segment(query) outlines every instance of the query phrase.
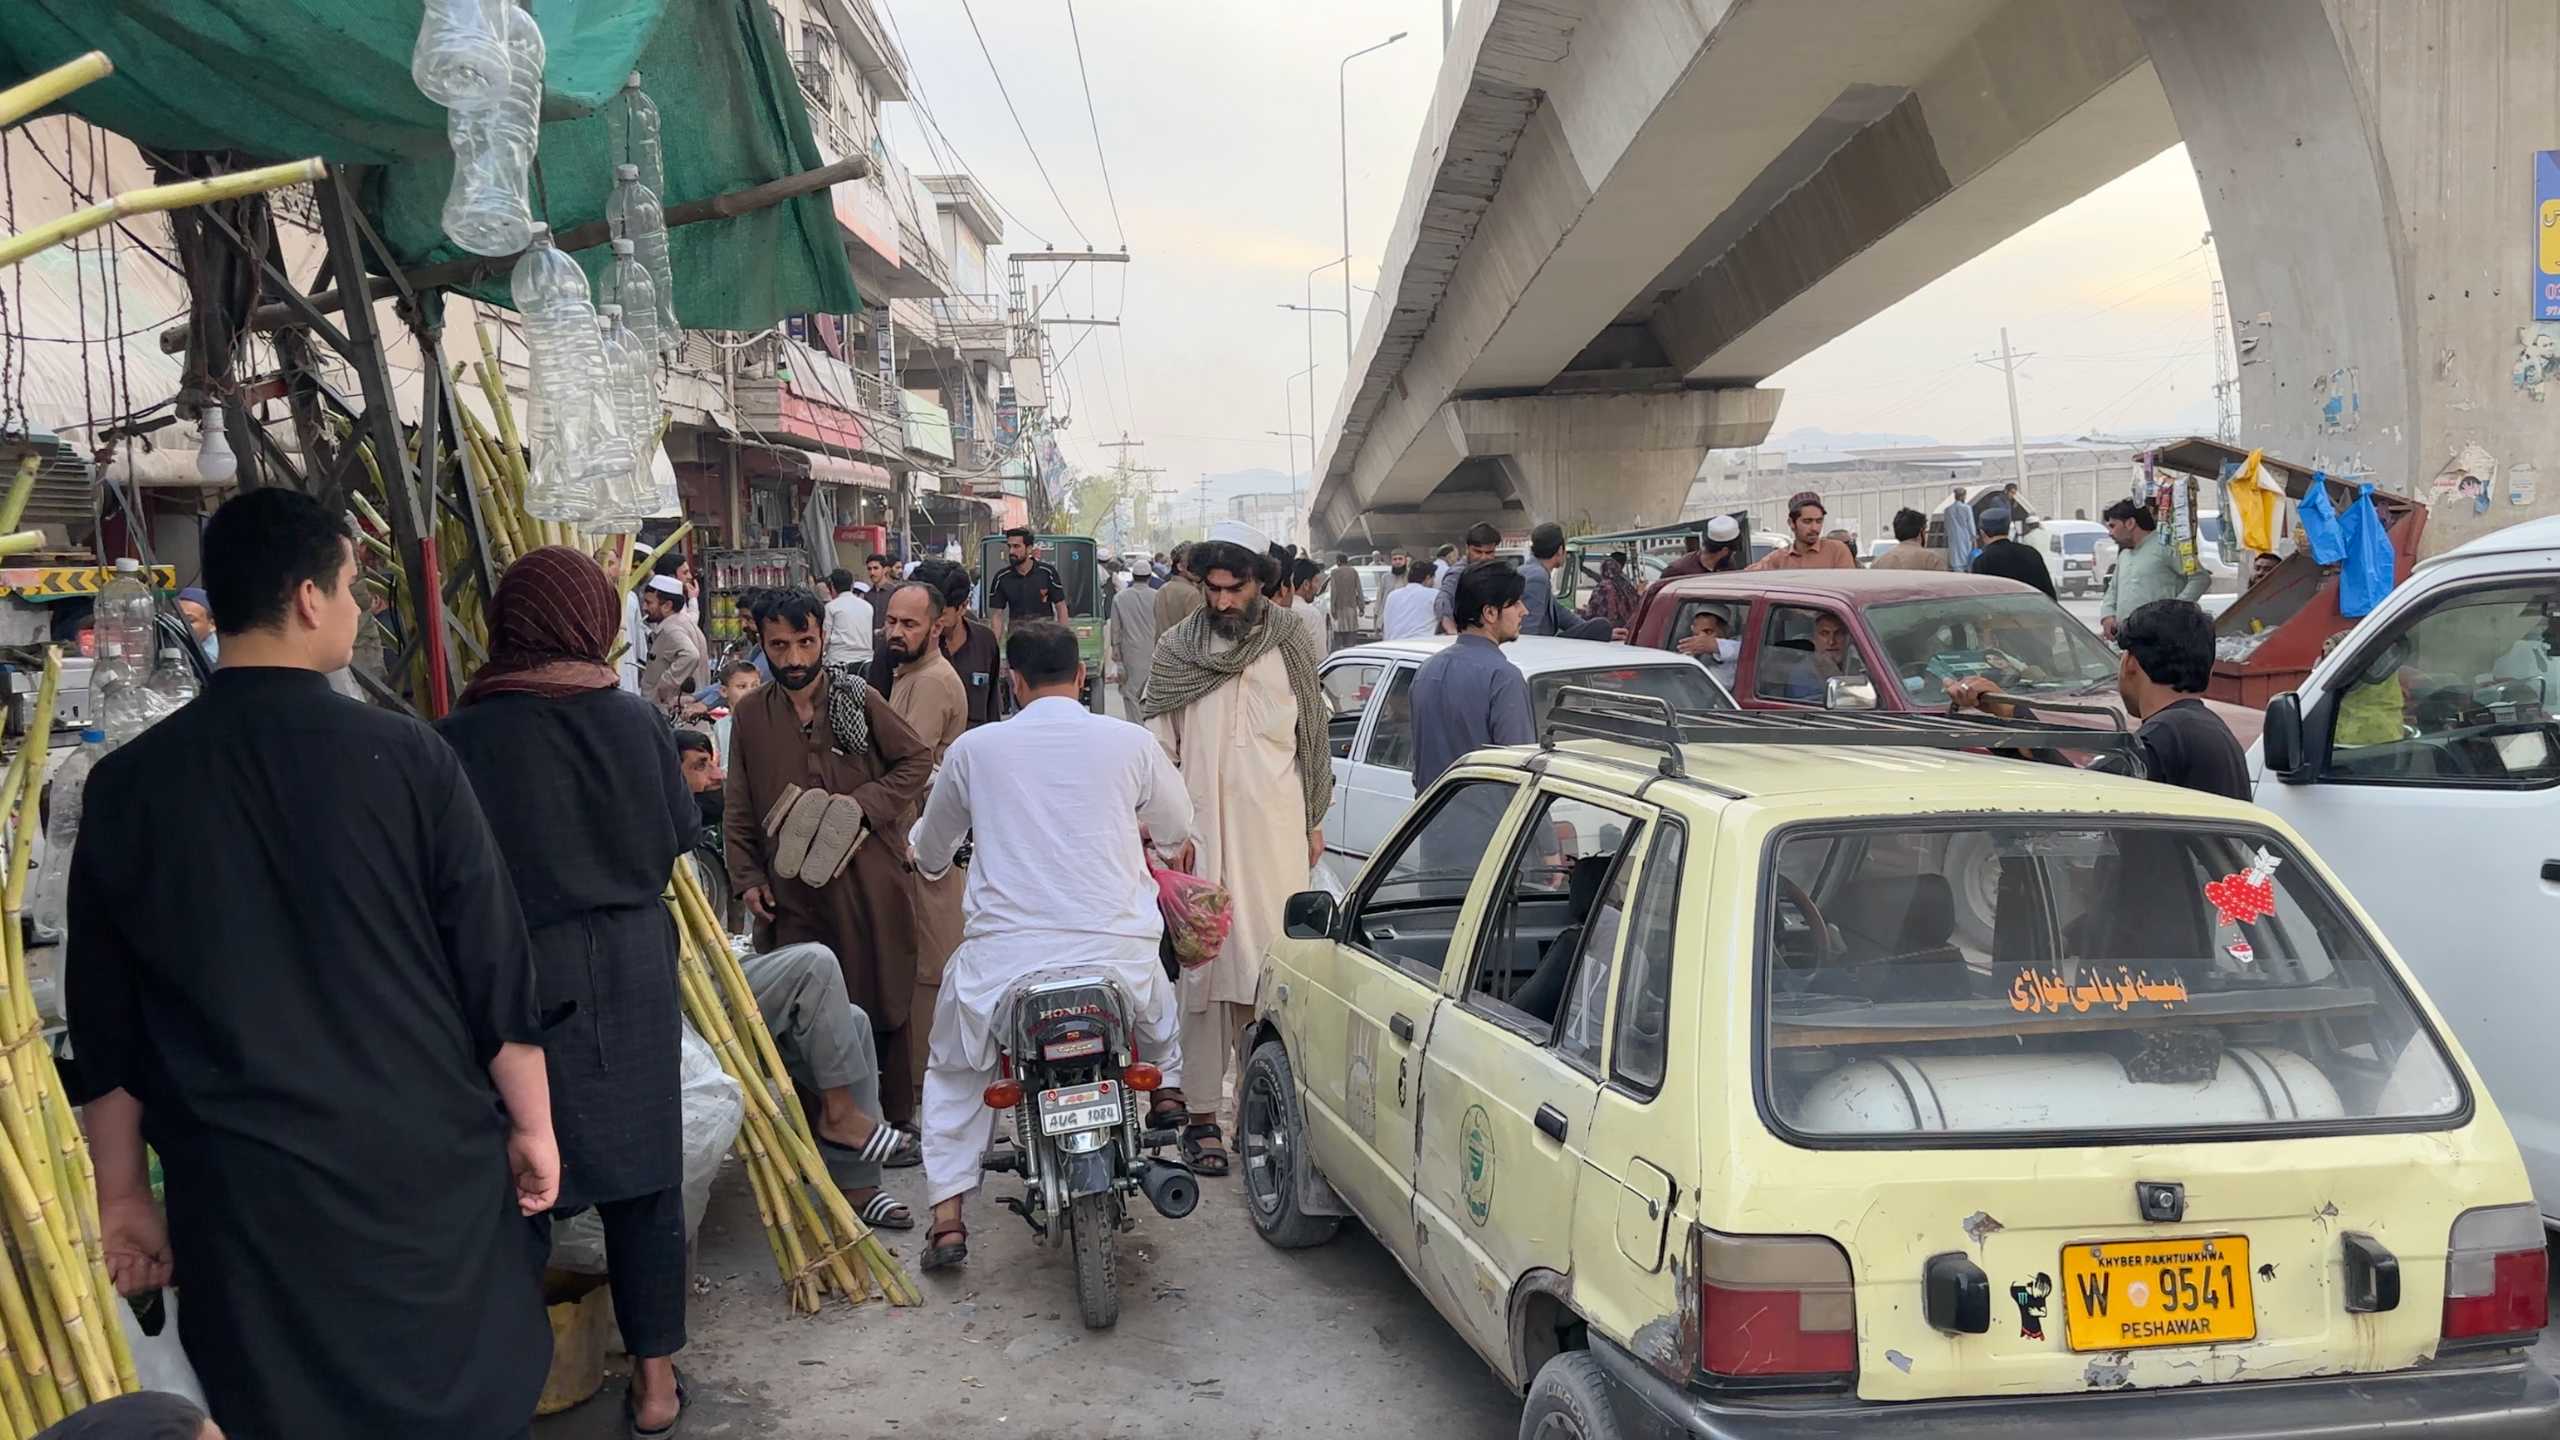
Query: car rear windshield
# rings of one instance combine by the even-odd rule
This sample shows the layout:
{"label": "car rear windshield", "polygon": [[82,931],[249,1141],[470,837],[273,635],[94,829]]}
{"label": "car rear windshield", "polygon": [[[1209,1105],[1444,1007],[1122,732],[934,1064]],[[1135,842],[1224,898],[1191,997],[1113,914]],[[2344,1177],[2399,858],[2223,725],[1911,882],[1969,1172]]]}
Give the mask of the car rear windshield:
{"label": "car rear windshield", "polygon": [[2062,539],[2065,552],[2072,555],[2085,556],[2094,554],[2101,531],[2074,531],[2063,533]]}
{"label": "car rear windshield", "polygon": [[2114,680],[2117,661],[2087,628],[2052,600],[2037,593],[1953,596],[1877,605],[1868,610],[1869,623],[1891,659],[1912,704],[1944,704],[1946,681],[1989,675],[2008,693],[2053,693],[2085,689]]}
{"label": "car rear windshield", "polygon": [[1663,699],[1679,711],[1733,709],[1733,701],[1702,668],[1693,664],[1657,664],[1542,673],[1530,678],[1535,725],[1541,732],[1561,687],[1574,686]]}
{"label": "car rear windshield", "polygon": [[2291,849],[2261,830],[2110,818],[1914,826],[1906,819],[1788,831],[1775,845],[1760,918],[1765,1100],[1783,1130],[1814,1139],[1920,1146],[1968,1136],[2028,1144],[2108,1132],[2264,1132],[2451,1124],[2467,1111],[2467,1097],[2444,1051],[2373,941]]}

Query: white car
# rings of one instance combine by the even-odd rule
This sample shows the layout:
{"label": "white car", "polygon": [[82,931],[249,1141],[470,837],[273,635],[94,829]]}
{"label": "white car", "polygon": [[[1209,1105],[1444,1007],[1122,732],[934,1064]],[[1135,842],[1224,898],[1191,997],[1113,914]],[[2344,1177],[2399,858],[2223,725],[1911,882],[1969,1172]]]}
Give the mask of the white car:
{"label": "white car", "polygon": [[2112,563],[2115,546],[2100,523],[2070,519],[2040,519],[2027,540],[2044,555],[2050,575],[2064,598],[2096,593],[2102,588],[2104,570]]}
{"label": "white car", "polygon": [[[1350,646],[1327,657],[1319,674],[1332,707],[1329,740],[1336,785],[1323,833],[1337,873],[1350,875],[1396,827],[1412,803],[1414,739],[1411,694],[1414,677],[1423,663],[1453,642],[1452,637],[1436,636]],[[1672,652],[1612,643],[1530,635],[1503,646],[1503,653],[1529,680],[1535,722],[1542,727],[1559,688],[1571,685],[1661,697],[1683,711],[1735,708],[1730,694],[1698,662]]]}
{"label": "white car", "polygon": [[2422,981],[2507,1116],[2547,1223],[2560,1229],[2560,1091],[2553,1086],[2551,1017],[2560,1004],[2560,970],[2551,963],[2552,936],[2560,935],[2560,516],[2497,530],[2420,564],[2313,669],[2295,693],[2275,696],[2250,761],[2256,801],[2308,837]]}

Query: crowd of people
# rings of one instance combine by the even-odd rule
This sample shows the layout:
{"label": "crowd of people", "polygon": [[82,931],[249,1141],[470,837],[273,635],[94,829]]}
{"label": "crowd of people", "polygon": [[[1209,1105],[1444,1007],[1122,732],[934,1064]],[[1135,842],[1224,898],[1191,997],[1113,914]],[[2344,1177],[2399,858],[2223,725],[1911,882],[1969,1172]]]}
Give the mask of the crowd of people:
{"label": "crowd of people", "polygon": [[[295,491],[261,488],[226,502],[203,534],[201,608],[223,661],[200,698],[97,765],[72,871],[67,990],[74,1094],[84,1103],[112,1276],[128,1294],[184,1279],[183,1339],[216,1419],[251,1434],[522,1435],[550,1353],[539,1283],[552,1217],[592,1207],[602,1224],[616,1316],[635,1371],[625,1401],[634,1435],[665,1434],[683,1413],[687,1226],[681,1199],[677,936],[662,899],[673,865],[695,864],[750,946],[742,966],[847,1200],[874,1227],[925,1230],[924,1269],[965,1265],[1005,994],[1029,971],[1071,961],[1119,978],[1161,1079],[1149,1115],[1198,1175],[1228,1175],[1238,1046],[1287,899],[1317,876],[1333,782],[1321,659],[1366,632],[1367,591],[1344,554],[1328,568],[1233,525],[1111,577],[1110,674],[1127,720],[1092,710],[1063,582],[1024,530],[983,587],[949,561],[833,571],[824,586],[749,597],[754,655],[714,667],[681,560],[626,593],[583,549],[545,546],[509,567],[489,608],[488,655],[451,714],[433,727],[332,693],[364,617],[354,544],[342,519]],[[1387,637],[1450,634],[1413,683],[1417,790],[1470,750],[1532,738],[1529,687],[1500,649],[1524,634],[1622,639],[1640,600],[1626,554],[1605,556],[1580,612],[1558,600],[1566,536],[1547,524],[1516,563],[1481,524],[1431,556],[1395,554],[1376,614]],[[2236,794],[2238,747],[2199,704],[2212,638],[2144,509],[2109,509],[2124,556],[2109,597],[2126,698],[2157,777]],[[1810,493],[1789,505],[1790,542],[1755,561],[1731,516],[1708,522],[1670,574],[1853,566]],[[1185,870],[1226,890],[1233,925],[1214,958],[1176,973],[1162,962],[1153,865]],[[1942,564],[2008,574],[2012,509],[1966,507],[1974,551],[1938,546]],[[1718,616],[1677,645],[1711,667],[1730,664],[1733,639]],[[881,1189],[884,1168],[923,1166],[929,1221]],[[166,1174],[166,1211],[151,1193],[145,1145]],[[1955,707],[1999,702],[1958,685]]]}

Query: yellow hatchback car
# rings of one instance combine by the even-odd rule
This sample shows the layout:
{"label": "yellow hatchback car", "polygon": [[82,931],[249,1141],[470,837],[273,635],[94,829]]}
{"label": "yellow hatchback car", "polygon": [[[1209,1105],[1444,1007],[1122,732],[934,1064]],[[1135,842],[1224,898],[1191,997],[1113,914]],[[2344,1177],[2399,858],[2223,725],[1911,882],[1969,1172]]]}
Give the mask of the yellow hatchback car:
{"label": "yellow hatchback car", "polygon": [[[2142,1436],[2550,1436],[2560,1432],[2560,1389],[2527,1356],[2548,1309],[2545,1237],[2514,1142],[2474,1072],[2370,922],[2284,824],[2252,806],[2115,775],[1981,753],[1986,747],[2091,749],[2093,732],[1924,716],[1677,715],[1579,690],[1560,701],[1546,747],[1474,753],[1431,787],[1346,893],[1297,895],[1262,979],[1241,1094],[1245,1202],[1259,1234],[1282,1248],[1319,1244],[1356,1216],[1526,1403],[1522,1437]],[[1988,935],[1959,934],[1945,856],[1952,846],[1997,867]]]}

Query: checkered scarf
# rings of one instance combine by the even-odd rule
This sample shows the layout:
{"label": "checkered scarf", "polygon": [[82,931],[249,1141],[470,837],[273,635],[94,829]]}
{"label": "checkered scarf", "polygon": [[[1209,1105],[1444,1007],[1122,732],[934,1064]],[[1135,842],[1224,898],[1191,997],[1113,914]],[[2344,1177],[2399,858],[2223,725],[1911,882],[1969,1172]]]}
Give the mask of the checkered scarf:
{"label": "checkered scarf", "polygon": [[858,665],[846,663],[822,667],[828,681],[827,710],[830,733],[837,752],[849,756],[858,756],[871,750],[871,739],[865,705],[869,687]]}

